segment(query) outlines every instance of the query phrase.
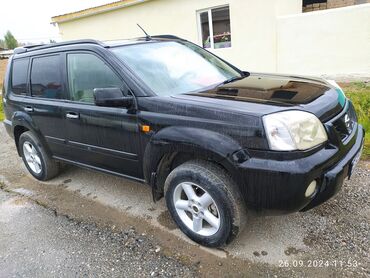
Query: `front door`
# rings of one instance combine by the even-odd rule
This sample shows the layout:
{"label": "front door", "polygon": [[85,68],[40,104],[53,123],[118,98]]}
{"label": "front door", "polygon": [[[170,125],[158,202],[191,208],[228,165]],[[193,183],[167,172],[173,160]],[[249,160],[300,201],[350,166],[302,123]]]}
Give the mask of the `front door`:
{"label": "front door", "polygon": [[67,143],[70,150],[70,160],[85,165],[95,168],[112,172],[139,179],[143,178],[141,163],[139,163],[139,156],[140,144],[138,126],[137,115],[126,108],[99,107],[94,104],[94,99],[93,92],[95,88],[105,88],[116,87],[121,88],[123,94],[129,94],[130,91],[121,78],[106,61],[92,52],[70,52],[66,54],[67,67],[67,81],[70,101],[65,104],[64,111],[66,120],[67,132]]}

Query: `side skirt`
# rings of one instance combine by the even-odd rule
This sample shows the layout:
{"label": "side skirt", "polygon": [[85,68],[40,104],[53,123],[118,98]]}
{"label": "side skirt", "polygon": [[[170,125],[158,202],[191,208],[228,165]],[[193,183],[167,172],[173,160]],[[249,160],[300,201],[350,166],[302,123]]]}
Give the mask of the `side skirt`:
{"label": "side skirt", "polygon": [[52,157],[56,160],[57,160],[83,168],[96,171],[105,173],[121,177],[138,182],[144,184],[146,184],[145,180],[130,176],[126,175],[116,172],[93,166],[86,164],[66,159],[61,157],[55,156]]}

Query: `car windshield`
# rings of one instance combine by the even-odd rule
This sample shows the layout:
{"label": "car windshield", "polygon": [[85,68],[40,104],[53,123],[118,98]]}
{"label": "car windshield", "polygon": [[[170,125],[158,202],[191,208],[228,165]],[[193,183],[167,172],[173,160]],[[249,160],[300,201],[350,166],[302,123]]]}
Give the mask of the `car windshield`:
{"label": "car windshield", "polygon": [[219,84],[230,79],[241,77],[241,73],[234,69],[218,58],[199,47],[188,42],[176,41],[157,42],[153,42],[136,44],[112,48],[112,50],[127,66],[131,68],[142,81],[157,95],[164,96],[180,94],[197,91]]}

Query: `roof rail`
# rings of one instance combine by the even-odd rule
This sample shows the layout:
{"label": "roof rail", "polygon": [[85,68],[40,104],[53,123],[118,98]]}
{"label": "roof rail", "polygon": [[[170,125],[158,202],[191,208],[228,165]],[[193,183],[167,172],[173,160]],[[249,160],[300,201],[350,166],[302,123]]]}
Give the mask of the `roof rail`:
{"label": "roof rail", "polygon": [[19,54],[31,51],[32,51],[51,48],[63,46],[79,44],[94,44],[106,47],[106,45],[100,41],[96,40],[89,39],[86,39],[82,40],[77,40],[67,41],[63,42],[46,44],[30,45],[26,46],[18,47],[14,49],[14,54]]}
{"label": "roof rail", "polygon": [[153,38],[157,38],[170,39],[185,40],[185,39],[179,37],[174,35],[164,34],[166,35],[155,35],[150,37]]}
{"label": "roof rail", "polygon": [[26,45],[22,47],[24,48],[28,48],[26,49],[37,47],[43,46],[46,44],[35,44],[33,45]]}

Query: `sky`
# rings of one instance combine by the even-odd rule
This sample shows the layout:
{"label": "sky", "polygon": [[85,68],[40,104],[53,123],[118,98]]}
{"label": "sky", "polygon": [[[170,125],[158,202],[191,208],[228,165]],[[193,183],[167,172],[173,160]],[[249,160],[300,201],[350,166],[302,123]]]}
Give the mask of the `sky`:
{"label": "sky", "polygon": [[100,5],[117,1],[118,0],[84,0],[82,1],[74,0],[11,0],[2,2],[0,10],[0,38],[2,39],[5,33],[9,30],[19,42],[26,43],[34,43],[47,42],[51,39],[58,41],[60,38],[57,26],[54,27],[51,23],[51,17]]}

